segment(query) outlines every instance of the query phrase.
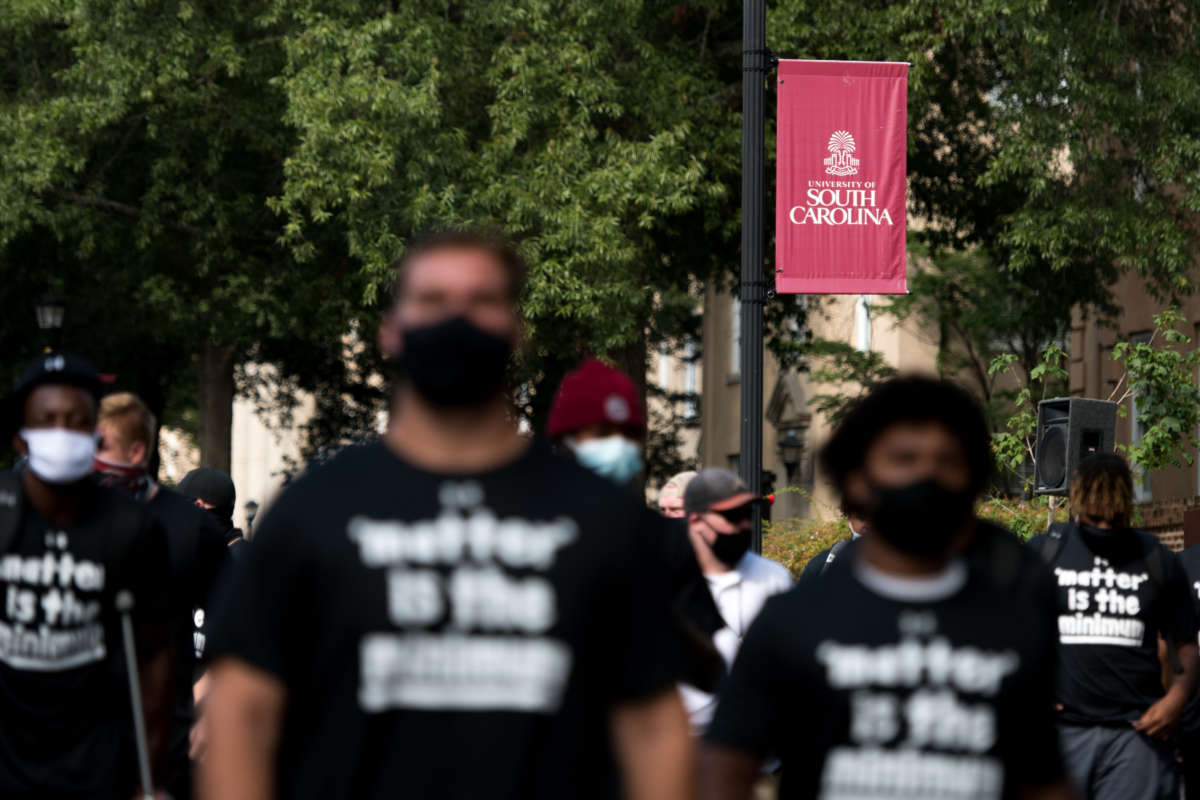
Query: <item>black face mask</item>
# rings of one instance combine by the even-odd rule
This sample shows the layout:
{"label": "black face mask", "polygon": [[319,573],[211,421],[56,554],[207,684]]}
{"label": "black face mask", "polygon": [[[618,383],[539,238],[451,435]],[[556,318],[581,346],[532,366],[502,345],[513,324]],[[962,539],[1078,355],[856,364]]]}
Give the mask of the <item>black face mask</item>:
{"label": "black face mask", "polygon": [[746,530],[731,534],[718,533],[714,542],[710,547],[713,554],[721,563],[730,568],[734,567],[742,558],[749,549],[751,542],[751,530]]}
{"label": "black face mask", "polygon": [[875,500],[870,517],[872,534],[877,535],[902,552],[921,557],[934,557],[945,553],[952,539],[972,512],[974,496],[970,491],[958,491],[947,489],[932,478],[920,482],[900,487],[871,487]]}
{"label": "black face mask", "polygon": [[463,317],[457,316],[434,324],[405,329],[403,351],[398,365],[404,376],[425,399],[435,406],[454,407],[478,405],[492,398],[502,388],[512,347],[508,340],[478,328]]}

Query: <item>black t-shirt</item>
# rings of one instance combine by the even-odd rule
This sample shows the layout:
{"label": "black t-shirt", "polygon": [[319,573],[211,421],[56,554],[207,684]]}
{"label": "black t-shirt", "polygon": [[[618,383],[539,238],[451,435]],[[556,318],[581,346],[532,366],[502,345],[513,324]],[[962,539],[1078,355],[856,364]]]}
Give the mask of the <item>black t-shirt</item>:
{"label": "black t-shirt", "polygon": [[821,578],[770,599],[747,634],[706,738],[712,743],[758,756],[774,752],[782,761],[781,799],[863,797],[960,800],[1012,797],[1019,785],[1044,785],[1063,776],[1053,717],[1053,588],[1044,567],[1005,531],[981,524],[971,555],[957,562],[961,581],[939,600],[893,599],[865,586],[856,565],[858,543],[849,543]]}
{"label": "black t-shirt", "polygon": [[[1147,708],[1164,695],[1157,645],[1158,635],[1183,643],[1196,641],[1196,628],[1188,582],[1177,556],[1164,548],[1152,534],[1128,530],[1103,537],[1088,537],[1070,524],[1058,555],[1050,565],[1057,585],[1058,671],[1057,702],[1063,705],[1062,720],[1078,724],[1123,724],[1140,718]],[[1152,548],[1161,551],[1162,586],[1152,578],[1145,556]],[[1031,538],[1030,545],[1040,551],[1045,535]]]}
{"label": "black t-shirt", "polygon": [[[1195,618],[1200,622],[1200,545],[1193,545],[1179,553],[1178,558],[1188,580],[1190,597],[1192,601]],[[1183,717],[1183,729],[1190,733],[1200,732],[1200,686],[1193,693],[1185,709]]]}
{"label": "black t-shirt", "polygon": [[20,525],[10,547],[0,557],[0,591],[4,599],[0,620],[0,797],[50,797],[127,798],[133,794],[135,769],[130,702],[119,619],[114,603],[118,590],[133,591],[136,619],[162,624],[167,572],[166,543],[161,529],[134,500],[108,488],[91,487],[82,522],[71,526],[54,526],[26,503],[20,514]]}
{"label": "black t-shirt", "polygon": [[281,798],[355,797],[524,798],[605,797],[612,784],[607,712],[617,703],[642,699],[672,689],[676,671],[667,623],[665,588],[649,579],[662,571],[648,544],[647,515],[631,495],[536,442],[512,463],[479,475],[440,475],[413,468],[380,443],[349,449],[289,487],[275,503],[215,605],[208,642],[213,659],[233,656],[277,677],[288,690],[276,779]]}

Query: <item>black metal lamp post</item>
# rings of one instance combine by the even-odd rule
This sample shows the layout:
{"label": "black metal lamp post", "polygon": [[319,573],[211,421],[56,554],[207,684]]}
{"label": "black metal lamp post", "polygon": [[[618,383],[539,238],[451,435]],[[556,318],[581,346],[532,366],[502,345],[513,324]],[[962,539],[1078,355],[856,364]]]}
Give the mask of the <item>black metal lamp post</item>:
{"label": "black metal lamp post", "polygon": [[246,520],[246,539],[252,538],[253,525],[258,511],[259,505],[255,500],[251,499],[244,504],[244,508]]}
{"label": "black metal lamp post", "polygon": [[45,342],[45,352],[52,352],[60,349],[63,323],[65,314],[65,299],[58,293],[52,289],[48,289],[39,298],[35,305],[37,323]]}
{"label": "black metal lamp post", "polygon": [[[766,289],[763,277],[765,76],[770,64],[765,39],[766,23],[765,0],[743,0],[742,178],[741,267],[739,294],[741,317],[740,434],[740,474],[752,493],[761,495],[763,390],[763,317]],[[761,553],[761,508],[756,504],[753,518],[752,543],[754,552]]]}

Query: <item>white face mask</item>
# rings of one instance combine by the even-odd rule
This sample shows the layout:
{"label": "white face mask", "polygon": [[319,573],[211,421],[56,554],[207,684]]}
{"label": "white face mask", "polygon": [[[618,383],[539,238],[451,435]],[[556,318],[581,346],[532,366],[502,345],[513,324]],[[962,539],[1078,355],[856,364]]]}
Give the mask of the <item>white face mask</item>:
{"label": "white face mask", "polygon": [[568,438],[568,443],[580,464],[594,472],[619,484],[627,484],[642,468],[641,448],[639,444],[618,434],[606,437],[578,442]]}
{"label": "white face mask", "polygon": [[62,428],[38,429],[24,428],[18,433],[28,446],[28,466],[36,476],[50,484],[63,484],[72,483],[85,477],[92,471],[93,459],[96,450],[97,440],[95,435]]}

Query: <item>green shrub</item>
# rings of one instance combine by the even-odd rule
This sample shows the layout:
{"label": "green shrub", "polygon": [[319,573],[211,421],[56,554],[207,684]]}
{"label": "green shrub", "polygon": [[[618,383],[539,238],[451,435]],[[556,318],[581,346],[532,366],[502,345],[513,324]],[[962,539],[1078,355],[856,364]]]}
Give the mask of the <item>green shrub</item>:
{"label": "green shrub", "polygon": [[763,522],[763,555],[783,565],[790,571],[794,578],[798,576],[810,559],[839,540],[850,538],[849,526],[845,519],[840,517],[827,520],[819,520],[808,518],[789,517],[779,519],[769,523]]}

